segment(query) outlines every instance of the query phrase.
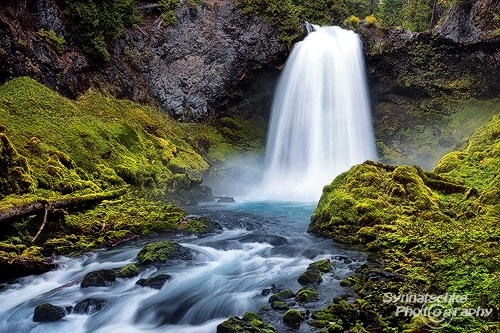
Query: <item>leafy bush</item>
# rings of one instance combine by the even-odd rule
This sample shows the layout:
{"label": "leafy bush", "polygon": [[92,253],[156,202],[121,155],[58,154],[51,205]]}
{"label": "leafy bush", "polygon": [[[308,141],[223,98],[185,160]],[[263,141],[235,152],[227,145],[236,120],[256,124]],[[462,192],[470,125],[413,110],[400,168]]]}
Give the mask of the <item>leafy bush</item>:
{"label": "leafy bush", "polygon": [[376,19],[375,15],[372,14],[372,15],[367,16],[365,19],[366,24],[371,25],[378,23],[377,19]]}
{"label": "leafy bush", "polygon": [[349,27],[354,28],[358,27],[360,22],[360,18],[354,15],[349,16],[344,22],[344,25]]}
{"label": "leafy bush", "polygon": [[57,53],[61,54],[63,45],[66,43],[65,39],[61,37],[58,37],[56,34],[53,30],[46,30],[42,28],[37,32],[37,35],[53,48]]}
{"label": "leafy bush", "polygon": [[180,1],[178,0],[161,0],[157,3],[159,4],[162,11],[161,18],[162,16],[162,22],[165,26],[176,23],[177,19],[174,13],[174,10],[181,5]]}
{"label": "leafy bush", "polygon": [[121,34],[125,26],[130,26],[134,24],[138,24],[142,22],[142,18],[140,14],[136,9],[135,0],[66,0],[67,5],[64,12],[69,18],[71,22],[71,27],[75,40],[85,53],[91,57],[94,61],[108,61],[110,57],[108,49],[109,44]]}

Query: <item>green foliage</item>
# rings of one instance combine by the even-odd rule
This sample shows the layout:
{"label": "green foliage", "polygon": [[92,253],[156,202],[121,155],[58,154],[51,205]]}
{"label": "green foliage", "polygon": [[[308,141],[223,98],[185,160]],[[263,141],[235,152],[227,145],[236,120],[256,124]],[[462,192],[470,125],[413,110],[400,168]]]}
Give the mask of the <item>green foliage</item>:
{"label": "green foliage", "polygon": [[42,28],[37,32],[38,36],[46,42],[59,54],[61,54],[63,50],[63,46],[66,42],[64,38],[60,37],[59,38],[53,30],[46,30]]}
{"label": "green foliage", "polygon": [[65,0],[66,4],[65,13],[71,22],[71,27],[74,38],[81,48],[95,61],[109,61],[110,57],[108,45],[122,33],[125,26],[131,26],[142,22],[141,14],[137,11],[135,0],[113,0],[109,1],[105,0]]}
{"label": "green foliage", "polygon": [[[159,4],[162,11],[162,24],[166,26],[177,22],[177,19],[175,15],[174,10],[180,6],[181,2],[178,0],[162,0],[158,1],[158,5]],[[191,2],[195,0],[191,0]]]}
{"label": "green foliage", "polygon": [[[186,191],[200,183],[202,174],[209,170],[209,164],[220,166],[232,156],[262,150],[263,137],[255,138],[261,133],[259,124],[228,118],[221,121],[220,126],[177,123],[162,112],[127,101],[110,98],[91,90],[74,101],[64,98],[30,78],[18,78],[0,87],[0,209],[45,200],[53,200],[70,196],[96,195],[110,191],[127,192],[119,198],[104,201],[91,207],[81,207],[49,216],[49,222],[37,241],[37,245],[43,244],[43,253],[82,251],[101,246],[110,240],[133,234],[145,235],[154,230],[178,229],[186,213],[170,203],[178,198],[179,190]],[[42,222],[37,216],[14,221],[5,234],[8,239],[16,239],[15,244],[29,243]],[[210,221],[202,217],[188,220],[182,228],[182,232],[208,232],[217,227]],[[18,256],[19,251],[9,252]]]}
{"label": "green foliage", "polygon": [[178,249],[179,244],[167,240],[165,241],[150,243],[143,247],[137,255],[139,262],[145,264],[151,263],[159,261],[166,261],[174,258]]}
{"label": "green foliage", "polygon": [[305,21],[321,25],[339,25],[351,15],[359,17],[364,17],[368,15],[376,9],[374,1],[364,0],[323,0],[319,1],[297,0],[288,0],[284,1],[274,0],[269,1],[265,0],[236,0],[237,5],[240,7],[245,15],[259,15],[267,19],[279,28],[279,41],[290,43],[296,41],[304,32],[302,24]]}
{"label": "green foliage", "polygon": [[345,26],[349,27],[354,29],[358,27],[360,22],[360,18],[354,15],[351,15],[343,22]]}
{"label": "green foliage", "polygon": [[379,18],[382,24],[387,27],[401,26],[403,22],[403,6],[405,2],[404,0],[382,0],[379,5]]}
{"label": "green foliage", "polygon": [[[362,321],[355,325],[366,329],[375,321],[382,327],[394,327],[391,322],[401,320],[394,317],[394,309],[380,301],[383,292],[403,293],[434,294],[454,293],[468,295],[467,307],[499,308],[500,304],[499,292],[500,248],[497,241],[500,237],[498,226],[500,208],[500,176],[500,116],[495,116],[484,126],[475,132],[464,150],[446,155],[432,172],[426,172],[415,166],[390,166],[369,162],[354,167],[334,180],[331,185],[325,187],[323,195],[311,219],[310,231],[327,235],[339,241],[361,243],[384,259],[386,271],[404,275],[404,282],[374,281],[363,275],[355,281],[354,289],[361,298],[358,302],[358,308],[373,309],[354,319]],[[454,321],[450,331],[479,331],[485,324],[483,319],[471,318]],[[351,285],[354,281],[345,281],[343,285]],[[346,329],[354,324],[354,320],[349,319],[350,325]],[[345,325],[347,318],[339,318]]]}

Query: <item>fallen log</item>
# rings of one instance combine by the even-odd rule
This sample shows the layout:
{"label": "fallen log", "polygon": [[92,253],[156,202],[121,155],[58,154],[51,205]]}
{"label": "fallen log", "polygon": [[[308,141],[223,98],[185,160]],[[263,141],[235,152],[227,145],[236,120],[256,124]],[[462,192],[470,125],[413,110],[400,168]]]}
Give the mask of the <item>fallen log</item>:
{"label": "fallen log", "polygon": [[58,208],[73,207],[77,206],[97,203],[106,200],[115,198],[121,196],[126,193],[126,189],[117,190],[106,192],[66,198],[50,201],[43,199],[38,200],[37,202],[26,204],[13,206],[8,208],[0,209],[0,222],[2,222],[23,216],[29,214],[34,214],[46,211],[46,205],[48,205],[54,209]]}

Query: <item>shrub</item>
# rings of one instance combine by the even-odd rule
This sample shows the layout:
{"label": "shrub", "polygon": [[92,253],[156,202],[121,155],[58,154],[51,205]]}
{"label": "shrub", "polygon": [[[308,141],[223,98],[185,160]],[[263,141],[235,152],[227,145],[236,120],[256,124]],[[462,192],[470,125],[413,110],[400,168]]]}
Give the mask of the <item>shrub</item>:
{"label": "shrub", "polygon": [[63,45],[66,43],[65,39],[61,37],[58,37],[54,31],[52,30],[46,30],[42,28],[37,32],[38,36],[48,44],[59,54],[61,54]]}
{"label": "shrub", "polygon": [[374,14],[370,14],[372,15],[367,16],[365,19],[366,24],[368,25],[372,25],[378,23],[378,22]]}
{"label": "shrub", "polygon": [[174,10],[181,5],[180,1],[178,0],[161,0],[157,3],[159,4],[162,11],[162,22],[165,26],[176,23],[177,19],[175,15]]}
{"label": "shrub", "polygon": [[360,18],[354,15],[349,16],[344,22],[344,25],[351,28],[356,28],[358,27],[360,22]]}
{"label": "shrub", "polygon": [[71,22],[71,29],[75,40],[85,53],[91,57],[94,61],[108,61],[110,57],[108,49],[108,45],[122,33],[125,26],[142,23],[142,16],[136,11],[135,0],[73,0],[66,0],[67,5],[64,12],[69,18]]}

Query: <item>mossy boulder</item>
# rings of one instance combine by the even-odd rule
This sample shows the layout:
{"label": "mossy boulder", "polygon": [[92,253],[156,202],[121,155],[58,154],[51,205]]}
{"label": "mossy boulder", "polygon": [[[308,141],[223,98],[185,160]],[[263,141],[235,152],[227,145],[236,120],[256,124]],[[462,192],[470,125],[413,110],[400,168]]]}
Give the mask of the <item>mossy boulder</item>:
{"label": "mossy boulder", "polygon": [[287,310],[289,308],[287,304],[285,302],[281,301],[275,301],[271,303],[271,308],[275,310]]}
{"label": "mossy boulder", "polygon": [[284,322],[288,325],[295,325],[299,324],[302,320],[302,315],[300,311],[296,309],[291,309],[287,311],[286,311],[283,317],[283,322]]}
{"label": "mossy boulder", "polygon": [[150,243],[143,247],[138,254],[137,258],[141,264],[162,263],[166,263],[174,261],[183,260],[191,260],[193,256],[193,251],[187,248],[182,246],[178,243],[166,240],[158,242]]}
{"label": "mossy boulder", "polygon": [[333,270],[332,264],[330,259],[323,259],[310,264],[307,269],[310,270],[319,270],[320,272],[327,273]]}
{"label": "mossy boulder", "polygon": [[307,270],[303,273],[301,274],[297,280],[300,284],[306,284],[304,285],[311,284],[317,284],[321,282],[322,282],[322,276],[320,271],[316,269],[311,269],[313,270]]}
{"label": "mossy boulder", "polygon": [[122,278],[130,278],[138,275],[140,271],[138,267],[137,266],[133,264],[129,264],[120,269],[118,273],[118,276]]}
{"label": "mossy boulder", "polygon": [[38,322],[53,322],[58,321],[62,319],[66,316],[66,313],[62,307],[56,306],[49,303],[45,303],[37,306],[34,311],[33,321]]}
{"label": "mossy boulder", "polygon": [[277,292],[271,296],[270,297],[268,300],[269,303],[271,303],[275,301],[283,301],[287,299],[293,298],[295,295],[291,290],[287,289],[286,290],[282,290]]}
{"label": "mossy boulder", "polygon": [[271,333],[276,332],[274,328],[271,324],[263,322],[261,316],[253,312],[248,312],[244,314],[243,319],[235,316],[231,317],[217,326],[217,333],[244,333],[248,332],[263,333]]}
{"label": "mossy boulder", "polygon": [[32,172],[30,167],[26,158],[18,153],[16,149],[10,141],[6,134],[0,132],[0,165],[3,165],[0,169],[0,194],[4,195],[11,194],[22,194],[34,192],[35,188],[35,182],[31,175]]}
{"label": "mossy boulder", "polygon": [[110,286],[116,279],[116,273],[114,270],[106,269],[101,269],[101,270],[90,272],[85,275],[81,283],[81,288],[94,287],[103,287]]}
{"label": "mossy boulder", "polygon": [[150,278],[144,279],[139,279],[135,284],[143,287],[149,287],[155,289],[161,289],[166,282],[171,278],[171,276],[167,274],[161,274]]}
{"label": "mossy boulder", "polygon": [[296,301],[301,303],[312,302],[318,300],[319,296],[318,292],[313,289],[309,287],[305,287],[300,289],[295,297]]}

